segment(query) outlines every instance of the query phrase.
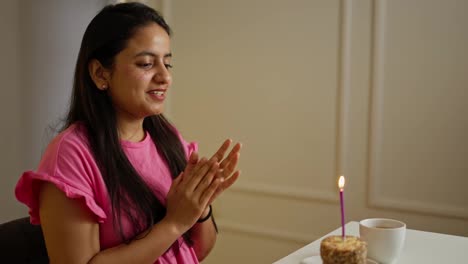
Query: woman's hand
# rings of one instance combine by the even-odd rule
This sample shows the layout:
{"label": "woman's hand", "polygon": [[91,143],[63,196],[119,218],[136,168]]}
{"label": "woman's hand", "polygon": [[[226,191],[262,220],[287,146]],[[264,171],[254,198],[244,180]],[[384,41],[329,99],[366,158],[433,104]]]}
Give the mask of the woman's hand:
{"label": "woman's hand", "polygon": [[242,146],[239,142],[233,147],[231,151],[225,159],[224,157],[232,142],[232,140],[226,139],[217,151],[210,160],[216,160],[221,161],[219,168],[216,174],[216,178],[223,180],[214,193],[211,198],[208,204],[209,205],[225,190],[232,186],[237,179],[240,175],[240,171],[236,170],[240,155],[240,151]]}
{"label": "woman's hand", "polygon": [[198,154],[194,152],[191,155],[185,170],[173,182],[167,196],[167,209],[166,220],[173,222],[181,233],[184,233],[194,225],[201,216],[219,187],[224,179],[216,176],[219,171],[220,165],[216,156],[208,160],[206,158],[198,159]]}

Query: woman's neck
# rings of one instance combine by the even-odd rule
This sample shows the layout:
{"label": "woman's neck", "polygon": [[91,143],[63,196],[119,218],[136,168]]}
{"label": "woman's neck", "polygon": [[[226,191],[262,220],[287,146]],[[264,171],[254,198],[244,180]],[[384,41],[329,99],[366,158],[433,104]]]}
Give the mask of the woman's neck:
{"label": "woman's neck", "polygon": [[139,120],[126,120],[121,118],[117,120],[117,125],[119,137],[120,140],[128,141],[133,142],[138,142],[142,141],[145,137],[145,132],[143,128],[143,119]]}

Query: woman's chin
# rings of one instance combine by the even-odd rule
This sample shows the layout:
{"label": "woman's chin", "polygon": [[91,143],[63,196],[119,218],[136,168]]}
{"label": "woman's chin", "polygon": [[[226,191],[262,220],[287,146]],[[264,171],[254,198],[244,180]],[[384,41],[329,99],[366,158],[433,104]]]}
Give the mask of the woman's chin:
{"label": "woman's chin", "polygon": [[164,108],[161,107],[157,109],[152,109],[148,114],[147,116],[153,116],[163,114],[164,110],[163,112]]}

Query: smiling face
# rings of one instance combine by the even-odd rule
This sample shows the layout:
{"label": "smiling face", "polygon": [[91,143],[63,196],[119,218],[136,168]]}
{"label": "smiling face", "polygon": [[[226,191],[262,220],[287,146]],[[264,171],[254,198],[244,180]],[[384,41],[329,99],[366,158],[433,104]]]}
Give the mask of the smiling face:
{"label": "smiling face", "polygon": [[145,117],[162,113],[167,91],[172,82],[172,77],[170,71],[171,65],[170,38],[164,29],[155,23],[152,23],[138,29],[122,51],[116,56],[108,81],[108,94],[111,98],[115,108],[118,120],[134,121],[138,120],[142,121]]}

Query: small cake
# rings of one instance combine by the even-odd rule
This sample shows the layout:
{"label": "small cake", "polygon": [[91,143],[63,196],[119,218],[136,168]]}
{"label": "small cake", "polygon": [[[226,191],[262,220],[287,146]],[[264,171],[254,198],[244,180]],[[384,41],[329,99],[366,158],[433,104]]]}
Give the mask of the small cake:
{"label": "small cake", "polygon": [[323,263],[324,264],[365,264],[367,256],[367,243],[363,241],[359,238],[354,236],[346,236],[343,241],[342,236],[328,236],[321,241],[320,249],[320,253]]}

